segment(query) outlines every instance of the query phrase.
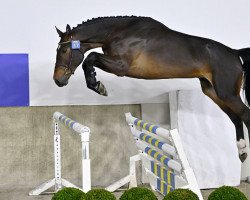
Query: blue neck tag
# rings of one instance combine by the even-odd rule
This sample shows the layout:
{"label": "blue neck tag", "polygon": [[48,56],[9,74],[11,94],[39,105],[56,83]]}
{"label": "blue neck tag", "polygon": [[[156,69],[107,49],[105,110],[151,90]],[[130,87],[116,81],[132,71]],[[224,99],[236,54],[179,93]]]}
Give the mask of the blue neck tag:
{"label": "blue neck tag", "polygon": [[80,49],[80,41],[78,40],[75,40],[71,41],[71,49]]}

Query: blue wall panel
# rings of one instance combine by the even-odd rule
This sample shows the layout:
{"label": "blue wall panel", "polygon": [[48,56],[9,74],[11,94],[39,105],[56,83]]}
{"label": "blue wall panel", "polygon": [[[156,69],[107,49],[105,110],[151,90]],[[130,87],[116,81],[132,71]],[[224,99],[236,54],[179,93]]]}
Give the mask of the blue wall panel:
{"label": "blue wall panel", "polygon": [[0,54],[0,106],[29,106],[29,71],[28,58],[28,54]]}

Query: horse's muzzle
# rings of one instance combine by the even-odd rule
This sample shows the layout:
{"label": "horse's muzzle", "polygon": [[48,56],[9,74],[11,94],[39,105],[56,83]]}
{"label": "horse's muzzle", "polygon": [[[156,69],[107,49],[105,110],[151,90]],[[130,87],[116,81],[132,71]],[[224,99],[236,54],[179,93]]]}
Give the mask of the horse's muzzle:
{"label": "horse's muzzle", "polygon": [[66,74],[66,71],[62,68],[55,68],[55,70],[53,78],[57,86],[62,87],[67,85],[68,84],[68,80],[70,76],[70,74]]}
{"label": "horse's muzzle", "polygon": [[66,86],[67,84],[68,83],[64,83],[57,81],[59,80],[55,80],[56,85],[60,87]]}
{"label": "horse's muzzle", "polygon": [[60,80],[54,79],[55,82],[57,86],[62,87],[67,85],[68,83],[68,79]]}

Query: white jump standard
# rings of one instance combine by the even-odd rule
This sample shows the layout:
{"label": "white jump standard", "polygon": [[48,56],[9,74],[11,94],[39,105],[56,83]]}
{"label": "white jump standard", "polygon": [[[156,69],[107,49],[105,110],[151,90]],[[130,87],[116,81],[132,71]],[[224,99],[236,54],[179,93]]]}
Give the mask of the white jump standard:
{"label": "white jump standard", "polygon": [[[170,131],[152,124],[143,121],[134,117],[130,113],[126,113],[126,120],[129,125],[140,153],[140,158],[142,162],[142,166],[146,173],[145,177],[150,184],[151,188],[159,192],[164,195],[178,188],[187,188],[191,190],[198,195],[199,199],[203,200],[203,198],[200,191],[193,171],[190,167],[182,147],[181,141],[178,133],[177,129],[171,130]],[[143,130],[137,130],[136,126]]]}
{"label": "white jump standard", "polygon": [[[82,125],[58,112],[55,112],[53,116],[54,122],[55,122],[54,143],[54,160],[55,174],[55,178],[52,179],[44,183],[37,187],[33,190],[29,192],[29,195],[38,195],[50,188],[54,186],[55,186],[55,192],[56,192],[62,188],[63,186],[68,187],[72,187],[80,189],[84,192],[88,192],[91,188],[90,166],[89,151],[89,145],[90,129],[86,126]],[[78,187],[66,180],[61,177],[61,158],[60,137],[60,133],[58,124],[59,122],[63,123],[65,125],[69,128],[73,130],[81,136],[82,148],[82,188]]]}

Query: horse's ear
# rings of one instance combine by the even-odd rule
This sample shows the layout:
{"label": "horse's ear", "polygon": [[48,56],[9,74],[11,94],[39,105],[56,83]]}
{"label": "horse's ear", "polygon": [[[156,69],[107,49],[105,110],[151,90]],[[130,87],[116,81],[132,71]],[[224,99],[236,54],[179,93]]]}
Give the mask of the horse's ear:
{"label": "horse's ear", "polygon": [[61,38],[63,34],[64,33],[57,28],[57,27],[55,27],[57,32],[58,33]]}
{"label": "horse's ear", "polygon": [[67,24],[66,29],[66,33],[69,34],[71,30],[71,28],[69,24]]}

